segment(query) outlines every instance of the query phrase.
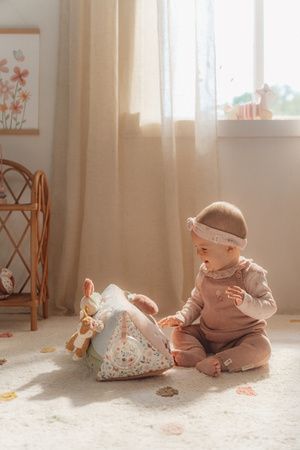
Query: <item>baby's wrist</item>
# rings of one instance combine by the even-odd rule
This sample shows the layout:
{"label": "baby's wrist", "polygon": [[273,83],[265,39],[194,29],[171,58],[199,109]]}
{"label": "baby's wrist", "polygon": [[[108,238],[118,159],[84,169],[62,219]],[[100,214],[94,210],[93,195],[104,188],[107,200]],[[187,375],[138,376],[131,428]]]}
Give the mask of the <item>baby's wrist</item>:
{"label": "baby's wrist", "polygon": [[182,316],[181,312],[177,312],[175,316],[173,317],[177,319],[182,323],[180,324],[183,324],[185,323],[185,319],[183,315]]}

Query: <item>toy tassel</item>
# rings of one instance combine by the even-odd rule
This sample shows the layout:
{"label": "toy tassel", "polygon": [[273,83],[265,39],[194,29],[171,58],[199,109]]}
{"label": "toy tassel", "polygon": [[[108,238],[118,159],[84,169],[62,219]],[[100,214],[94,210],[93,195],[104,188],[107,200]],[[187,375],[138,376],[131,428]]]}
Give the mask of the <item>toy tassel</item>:
{"label": "toy tassel", "polygon": [[122,343],[126,343],[127,341],[127,328],[126,317],[126,313],[125,311],[122,315],[122,322],[121,335],[121,339]]}
{"label": "toy tassel", "polygon": [[2,146],[0,143],[0,159],[1,163],[0,172],[0,204],[6,204],[7,202],[5,190],[3,183],[3,168],[2,151]]}

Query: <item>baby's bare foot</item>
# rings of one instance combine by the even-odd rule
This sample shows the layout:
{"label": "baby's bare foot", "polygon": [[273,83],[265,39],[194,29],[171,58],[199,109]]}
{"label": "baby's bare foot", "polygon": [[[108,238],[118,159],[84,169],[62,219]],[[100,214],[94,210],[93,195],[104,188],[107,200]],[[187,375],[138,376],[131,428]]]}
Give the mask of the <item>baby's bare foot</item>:
{"label": "baby's bare foot", "polygon": [[177,350],[173,350],[172,352],[174,360],[176,364],[176,365],[186,367],[195,367],[196,365],[203,357],[196,352],[191,351]]}
{"label": "baby's bare foot", "polygon": [[201,361],[196,364],[196,369],[200,371],[201,372],[213,377],[217,377],[220,376],[221,372],[221,365],[219,359],[213,356],[211,356]]}

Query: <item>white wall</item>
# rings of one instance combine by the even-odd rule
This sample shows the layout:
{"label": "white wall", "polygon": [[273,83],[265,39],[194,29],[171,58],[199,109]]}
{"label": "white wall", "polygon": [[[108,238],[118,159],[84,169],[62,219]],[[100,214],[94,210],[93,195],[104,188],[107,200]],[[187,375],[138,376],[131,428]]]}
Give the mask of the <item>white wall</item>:
{"label": "white wall", "polygon": [[[219,147],[220,181],[221,199],[236,203],[244,211],[249,227],[249,243],[244,254],[268,270],[268,279],[281,313],[300,313],[300,304],[298,290],[300,240],[298,231],[300,220],[299,203],[300,189],[300,138],[221,138]],[[25,165],[32,171],[39,169],[44,170],[49,180],[51,169],[51,156],[52,152],[57,61],[58,26],[59,14],[59,0],[1,0],[0,5],[0,27],[40,27],[40,136],[0,136],[5,158],[15,160]]]}
{"label": "white wall", "polygon": [[298,280],[300,273],[299,255],[300,251],[300,238],[299,234],[300,212],[300,138],[276,138],[227,138],[219,140],[220,188],[222,200],[226,200],[238,205],[244,212],[249,227],[248,244],[243,255],[252,259],[268,271],[268,281],[278,305],[279,313],[300,313],[300,298]]}
{"label": "white wall", "polygon": [[53,138],[55,96],[57,65],[58,25],[59,21],[59,0],[2,0],[0,3],[0,28],[40,28],[40,87],[39,110],[39,126],[40,134],[36,136],[10,136],[0,135],[0,141],[2,145],[4,158],[14,160],[24,165],[33,172],[39,169],[43,170],[49,180],[51,168],[51,161]]}

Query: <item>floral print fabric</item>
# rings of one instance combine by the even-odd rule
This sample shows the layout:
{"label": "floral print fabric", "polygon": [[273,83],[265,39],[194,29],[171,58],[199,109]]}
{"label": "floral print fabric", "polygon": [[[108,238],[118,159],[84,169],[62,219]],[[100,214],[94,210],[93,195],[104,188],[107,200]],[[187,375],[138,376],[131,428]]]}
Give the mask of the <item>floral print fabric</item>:
{"label": "floral print fabric", "polygon": [[173,366],[173,360],[167,358],[150,343],[143,335],[134,324],[127,313],[124,313],[126,317],[126,340],[122,343],[122,317],[120,318],[116,327],[110,339],[106,353],[104,357],[104,361],[97,375],[97,379],[102,380],[143,376],[150,375],[154,372],[160,372]]}

